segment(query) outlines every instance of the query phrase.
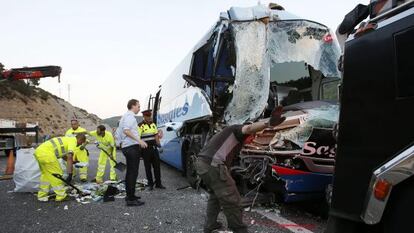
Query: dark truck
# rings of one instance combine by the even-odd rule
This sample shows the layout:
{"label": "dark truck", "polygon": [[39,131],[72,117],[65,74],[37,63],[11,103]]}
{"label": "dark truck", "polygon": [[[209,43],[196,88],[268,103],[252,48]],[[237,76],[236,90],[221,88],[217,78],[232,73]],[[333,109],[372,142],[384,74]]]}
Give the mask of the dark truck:
{"label": "dark truck", "polygon": [[[339,127],[331,208],[326,232],[332,233],[395,232],[414,232],[414,227],[411,222],[414,209],[414,127],[413,121],[414,98],[414,1],[371,1],[369,6],[360,5],[347,15],[338,32],[349,36],[345,44],[343,63],[343,79],[341,91]],[[353,28],[368,16],[368,20],[361,24],[357,30]]]}

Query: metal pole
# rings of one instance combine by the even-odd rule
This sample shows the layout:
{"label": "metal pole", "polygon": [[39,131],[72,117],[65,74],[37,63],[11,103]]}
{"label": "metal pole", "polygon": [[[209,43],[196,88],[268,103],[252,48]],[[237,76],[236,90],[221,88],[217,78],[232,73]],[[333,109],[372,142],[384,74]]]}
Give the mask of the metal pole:
{"label": "metal pole", "polygon": [[68,84],[68,102],[70,102],[70,84]]}

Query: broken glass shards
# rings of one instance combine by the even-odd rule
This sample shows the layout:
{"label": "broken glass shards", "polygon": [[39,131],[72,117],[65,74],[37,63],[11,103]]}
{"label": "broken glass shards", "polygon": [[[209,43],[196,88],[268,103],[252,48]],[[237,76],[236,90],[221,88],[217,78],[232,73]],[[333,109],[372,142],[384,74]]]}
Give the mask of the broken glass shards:
{"label": "broken glass shards", "polygon": [[255,21],[244,23],[234,23],[233,28],[237,58],[235,83],[233,89],[233,96],[225,111],[224,116],[227,125],[237,124],[241,124],[247,121],[257,119],[262,113],[266,104],[268,97],[270,81],[269,67],[266,56],[266,25],[259,21]]}
{"label": "broken glass shards", "polygon": [[307,115],[304,122],[298,126],[287,130],[283,130],[276,133],[270,144],[274,148],[284,148],[286,141],[294,144],[301,148],[302,148],[311,135],[312,131],[314,127],[319,128],[333,128],[338,121],[339,117],[339,105],[326,105],[318,108],[307,110]]}
{"label": "broken glass shards", "polygon": [[277,21],[269,24],[268,46],[270,59],[272,63],[299,62],[304,62],[310,65],[315,69],[321,72],[326,77],[340,77],[337,65],[340,52],[339,46],[336,40],[332,39],[332,35],[328,28],[320,24],[308,21],[298,20],[292,21]]}

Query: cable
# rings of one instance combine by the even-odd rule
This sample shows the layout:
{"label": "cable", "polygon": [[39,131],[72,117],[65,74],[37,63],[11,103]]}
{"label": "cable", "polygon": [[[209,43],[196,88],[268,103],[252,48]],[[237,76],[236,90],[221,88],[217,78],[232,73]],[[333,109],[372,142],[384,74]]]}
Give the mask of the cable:
{"label": "cable", "polygon": [[256,194],[251,205],[250,210],[253,208],[259,193],[259,190],[261,186],[264,182],[262,180],[261,182],[257,187]]}

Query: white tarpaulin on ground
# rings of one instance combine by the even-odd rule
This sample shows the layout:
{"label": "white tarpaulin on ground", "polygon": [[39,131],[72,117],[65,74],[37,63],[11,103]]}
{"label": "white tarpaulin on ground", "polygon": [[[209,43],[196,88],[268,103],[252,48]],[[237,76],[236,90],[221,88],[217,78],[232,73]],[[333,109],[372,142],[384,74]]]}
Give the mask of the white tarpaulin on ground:
{"label": "white tarpaulin on ground", "polygon": [[25,148],[17,150],[16,155],[15,171],[14,172],[13,178],[15,185],[14,192],[34,192],[38,191],[40,176],[40,170],[37,162],[33,155],[35,150],[34,148]]}

